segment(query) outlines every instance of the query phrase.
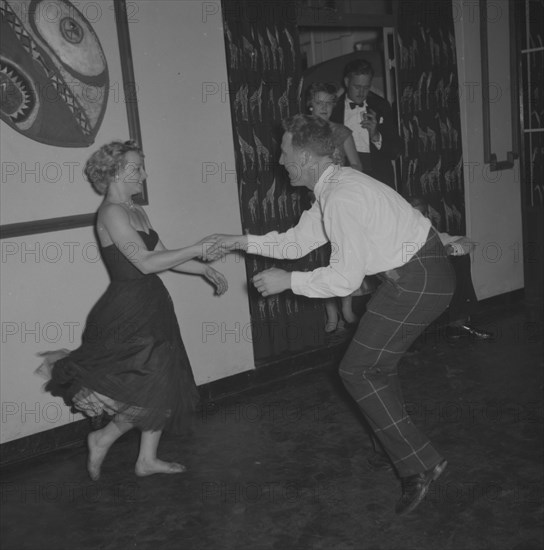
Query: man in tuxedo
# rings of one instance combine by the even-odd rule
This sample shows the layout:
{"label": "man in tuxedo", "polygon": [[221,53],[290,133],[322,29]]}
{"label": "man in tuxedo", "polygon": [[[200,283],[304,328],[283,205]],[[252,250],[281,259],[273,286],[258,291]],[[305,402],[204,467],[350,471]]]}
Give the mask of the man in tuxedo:
{"label": "man in tuxedo", "polygon": [[344,70],[344,83],[346,91],[339,99],[330,117],[331,121],[343,124],[352,130],[355,143],[363,168],[363,172],[395,189],[394,173],[391,161],[395,159],[401,153],[402,143],[397,128],[397,123],[388,102],[370,90],[374,74],[373,66],[367,61],[362,59],[356,59],[348,63]]}

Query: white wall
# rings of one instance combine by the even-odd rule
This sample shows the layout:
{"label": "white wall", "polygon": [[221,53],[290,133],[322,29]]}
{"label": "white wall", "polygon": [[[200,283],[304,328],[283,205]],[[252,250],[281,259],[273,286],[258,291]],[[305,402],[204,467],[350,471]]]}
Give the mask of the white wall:
{"label": "white wall", "polygon": [[[240,233],[241,226],[234,169],[234,158],[220,2],[185,1],[181,2],[163,1],[130,2],[130,30],[150,198],[148,214],[166,246],[183,247],[214,231]],[[109,279],[97,254],[92,228],[80,229],[2,240],[2,328],[0,386],[2,406],[1,443],[60,426],[82,416],[72,417],[62,401],[41,392],[42,380],[32,373],[39,363],[38,351],[78,347],[86,315],[106,287]],[[217,266],[229,278],[230,290],[222,297],[213,296],[212,288],[197,277],[174,274],[162,276],[172,296],[197,384],[202,384],[254,368],[252,345],[248,334],[249,313],[244,264],[232,257]],[[2,164],[40,161],[39,178],[28,174],[24,183],[20,172],[2,182],[3,223],[96,211],[100,198],[92,193],[80,173],[84,161],[96,147],[111,139],[128,137],[125,120],[119,117],[125,108],[122,99],[111,103],[95,146],[81,150],[46,147],[19,135],[2,122],[0,128],[3,149]],[[104,8],[103,17],[93,23],[107,52],[116,44],[115,32],[111,32],[111,9]],[[40,169],[48,162],[62,163],[75,157],[79,165],[73,180],[66,169],[57,183]],[[112,79],[119,78],[118,65],[113,57],[109,60]],[[85,13],[85,2],[79,2],[78,8]],[[203,97],[203,88],[211,95]]]}
{"label": "white wall", "polygon": [[[149,214],[167,247],[195,241],[213,232],[242,233],[236,177],[220,2],[203,2],[196,0],[177,2],[163,0],[139,2],[138,22],[132,24],[130,29],[138,92],[143,141],[146,154],[146,166],[151,184]],[[216,266],[228,276],[230,286],[227,294],[220,298],[214,297],[211,288],[199,279],[170,274],[164,277],[173,297],[180,322],[183,327],[182,333],[198,384],[210,382],[254,367],[252,344],[248,337],[249,310],[244,262],[235,257],[230,257]]]}
{"label": "white wall", "polygon": [[[523,288],[523,265],[521,203],[519,161],[515,162],[514,168],[492,173],[484,162],[483,139],[481,56],[480,47],[480,21],[477,3],[454,1],[453,5],[461,102],[461,120],[465,183],[467,234],[480,244],[474,253],[472,270],[475,289],[479,300]],[[512,149],[511,143],[509,38],[508,0],[493,0],[488,16],[489,28],[495,39],[490,50],[490,98],[492,102],[492,152],[496,153],[499,160],[506,160],[506,152]]]}

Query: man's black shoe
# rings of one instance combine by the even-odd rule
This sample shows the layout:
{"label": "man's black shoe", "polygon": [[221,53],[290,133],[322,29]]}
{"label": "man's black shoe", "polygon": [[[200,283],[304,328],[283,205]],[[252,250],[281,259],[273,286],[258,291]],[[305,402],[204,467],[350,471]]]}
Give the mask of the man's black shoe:
{"label": "man's black shoe", "polygon": [[414,510],[424,498],[431,483],[439,477],[445,469],[447,465],[447,461],[443,460],[433,468],[422,473],[405,477],[401,477],[402,494],[396,505],[395,512],[399,515],[404,515]]}
{"label": "man's black shoe", "polygon": [[465,336],[470,337],[475,340],[489,340],[493,339],[493,334],[489,332],[477,328],[470,325],[451,325],[446,328],[446,336],[448,340],[453,341],[457,340]]}

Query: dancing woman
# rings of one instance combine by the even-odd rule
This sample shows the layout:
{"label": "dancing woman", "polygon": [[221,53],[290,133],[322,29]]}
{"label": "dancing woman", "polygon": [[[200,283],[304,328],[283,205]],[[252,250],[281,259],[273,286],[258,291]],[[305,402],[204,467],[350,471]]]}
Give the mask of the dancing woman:
{"label": "dancing woman", "polygon": [[162,243],[143,208],[132,200],[132,196],[141,192],[146,176],[141,149],[132,141],[114,141],[103,146],[90,157],[84,169],[85,176],[99,194],[105,195],[97,214],[96,229],[102,257],[112,281],[89,314],[80,347],[72,352],[65,350],[43,353],[44,361],[38,371],[49,379],[44,388],[53,395],[62,397],[66,404],[91,417],[105,413],[114,417],[106,426],[88,434],[88,471],[91,479],[98,480],[102,463],[111,445],[122,435],[134,427],[141,431],[141,442],[134,472],[140,477],[158,473],[181,473],[186,468],[177,462],[166,462],[157,458],[157,448],[163,430],[179,433],[187,427],[191,413],[198,402],[198,394],[189,362],[181,337],[171,298],[157,273],[169,270],[202,276],[214,286],[219,296],[227,290],[227,282],[223,275],[208,265],[194,260],[202,256],[205,239],[185,248],[169,250]]}

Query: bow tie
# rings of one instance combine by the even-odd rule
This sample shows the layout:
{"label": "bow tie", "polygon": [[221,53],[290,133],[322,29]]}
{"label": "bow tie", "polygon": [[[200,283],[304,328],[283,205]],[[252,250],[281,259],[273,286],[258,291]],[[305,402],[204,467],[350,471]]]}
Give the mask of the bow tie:
{"label": "bow tie", "polygon": [[356,107],[363,108],[365,107],[366,103],[365,101],[362,105],[359,105],[353,102],[349,102],[349,105],[352,110],[356,108]]}

